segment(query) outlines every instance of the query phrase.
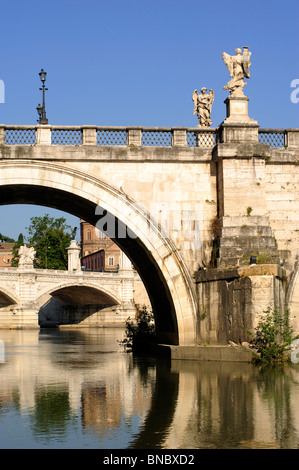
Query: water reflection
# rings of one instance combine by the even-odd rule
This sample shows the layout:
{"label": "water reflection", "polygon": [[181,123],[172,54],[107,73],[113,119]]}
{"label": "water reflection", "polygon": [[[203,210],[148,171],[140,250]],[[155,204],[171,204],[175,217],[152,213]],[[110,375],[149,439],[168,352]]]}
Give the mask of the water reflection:
{"label": "water reflection", "polygon": [[262,370],[249,364],[175,361],[170,364],[166,361],[133,356],[122,351],[116,341],[124,336],[121,330],[91,329],[57,330],[39,331],[1,331],[0,335],[5,343],[5,362],[0,365],[0,448],[138,448],[146,449],[255,448],[298,448],[299,438],[299,415],[297,404],[299,397],[299,366],[295,364],[287,367]]}

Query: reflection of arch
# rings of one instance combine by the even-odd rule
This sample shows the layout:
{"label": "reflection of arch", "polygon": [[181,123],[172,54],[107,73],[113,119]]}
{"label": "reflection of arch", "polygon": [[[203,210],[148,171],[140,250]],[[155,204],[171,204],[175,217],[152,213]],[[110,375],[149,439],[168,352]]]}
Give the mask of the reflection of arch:
{"label": "reflection of arch", "polygon": [[132,206],[134,202],[122,192],[103,181],[76,170],[46,161],[41,162],[29,160],[1,161],[0,190],[0,198],[1,204],[17,204],[22,203],[43,205],[65,211],[85,220],[95,226],[99,220],[96,210],[99,206],[107,212],[108,218],[112,216],[116,219],[120,233],[124,233],[127,226],[134,235],[122,238],[118,233],[113,239],[132,261],[138,272],[147,290],[155,316],[158,335],[161,342],[176,344],[194,344],[196,340],[196,308],[195,295],[191,276],[173,242],[168,238],[164,237],[157,223],[136,205]]}
{"label": "reflection of arch", "polygon": [[151,405],[149,413],[144,422],[141,430],[134,441],[129,444],[129,448],[140,449],[160,449],[169,432],[169,429],[172,423],[176,408],[179,389],[179,373],[171,370],[168,364],[159,362],[156,365],[156,384],[154,393],[152,397]]}
{"label": "reflection of arch", "polygon": [[[64,283],[59,282],[59,286],[52,286],[39,293],[37,300],[37,304],[39,304],[44,296],[50,295],[61,301],[62,303],[78,305],[83,304],[83,305],[90,304],[98,305],[102,304],[107,305],[116,305],[121,303],[121,299],[114,293],[102,286],[98,287],[90,283],[84,283],[84,285],[68,281]],[[84,296],[84,291],[86,291],[86,300]]]}
{"label": "reflection of arch", "polygon": [[16,296],[8,290],[2,287],[0,287],[0,304],[6,304],[8,305],[13,304],[17,304],[18,302],[18,300]]}

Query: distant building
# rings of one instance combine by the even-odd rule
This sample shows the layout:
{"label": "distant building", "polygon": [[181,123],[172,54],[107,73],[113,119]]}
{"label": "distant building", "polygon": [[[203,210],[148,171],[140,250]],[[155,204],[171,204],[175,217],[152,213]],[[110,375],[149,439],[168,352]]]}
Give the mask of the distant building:
{"label": "distant building", "polygon": [[13,255],[12,251],[15,244],[15,242],[11,243],[12,242],[1,242],[0,245],[0,267],[10,267],[12,261]]}
{"label": "distant building", "polygon": [[[80,222],[80,236],[81,258],[81,265],[90,270],[101,271],[114,271],[118,269],[120,261],[120,249],[114,242],[103,233],[98,230],[97,228],[81,219]],[[93,268],[90,268],[86,266],[93,266]]]}
{"label": "distant building", "polygon": [[94,271],[98,271],[102,272],[105,271],[105,252],[104,250],[100,250],[93,253],[87,255],[81,258],[81,263],[82,269]]}

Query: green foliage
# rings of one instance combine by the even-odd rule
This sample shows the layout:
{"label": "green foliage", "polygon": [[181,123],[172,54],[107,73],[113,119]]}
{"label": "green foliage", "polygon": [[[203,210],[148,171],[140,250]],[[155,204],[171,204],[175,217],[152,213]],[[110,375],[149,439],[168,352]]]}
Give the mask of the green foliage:
{"label": "green foliage", "polygon": [[24,245],[24,237],[22,233],[20,233],[18,237],[18,241],[15,244],[12,250],[12,254],[13,256],[11,262],[11,266],[14,267],[18,267],[19,259],[19,250],[20,246]]}
{"label": "green foliage", "polygon": [[132,321],[129,316],[126,322],[126,328],[125,333],[126,337],[121,341],[120,340],[120,345],[124,347],[125,351],[129,352],[134,351],[139,352],[143,350],[147,346],[149,342],[154,342],[156,335],[154,317],[152,312],[148,312],[146,306],[143,306],[142,310],[139,312],[136,322]]}
{"label": "green foliage", "polygon": [[[70,244],[74,231],[70,226],[66,224],[66,219],[62,217],[60,218],[53,218],[47,214],[42,217],[33,217],[30,219],[31,223],[27,229],[29,234],[27,241],[29,245],[34,247],[36,251],[36,259],[34,262],[34,267],[44,269],[52,269],[63,270],[67,269],[68,261],[68,256],[67,249]],[[18,240],[14,250],[13,266],[18,266],[18,248],[24,243]]]}
{"label": "green foliage", "polygon": [[15,242],[15,240],[0,233],[0,242],[6,242],[11,243]]}
{"label": "green foliage", "polygon": [[69,247],[71,240],[71,232],[72,228],[66,224],[66,219],[62,217],[60,218],[53,218],[47,214],[42,217],[34,217],[30,219],[31,223],[28,229],[29,235],[28,240],[31,245],[33,245],[36,251],[36,259],[35,266],[39,268],[48,269],[53,269],[62,270],[67,269],[68,261],[68,257],[67,248]]}
{"label": "green foliage", "polygon": [[289,322],[290,313],[288,309],[281,315],[277,306],[273,308],[269,307],[265,312],[265,316],[259,323],[256,329],[256,335],[251,343],[255,350],[253,362],[258,363],[266,363],[270,364],[284,362],[285,353],[293,339],[293,330]]}
{"label": "green foliage", "polygon": [[247,207],[246,213],[247,211],[247,216],[250,216],[253,209],[251,208],[253,207]]}

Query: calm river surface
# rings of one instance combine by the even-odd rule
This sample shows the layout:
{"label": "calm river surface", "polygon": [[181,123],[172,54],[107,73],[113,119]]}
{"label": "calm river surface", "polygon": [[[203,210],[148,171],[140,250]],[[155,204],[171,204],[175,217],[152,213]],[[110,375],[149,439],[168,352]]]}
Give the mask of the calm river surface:
{"label": "calm river surface", "polygon": [[242,449],[275,448],[294,449],[299,447],[299,364],[294,364],[283,369],[261,370],[249,364],[179,361],[175,361],[171,364],[162,359],[136,358],[123,352],[117,341],[123,338],[124,332],[118,329],[81,329],[17,330],[0,330],[0,339],[4,342],[5,354],[4,362],[0,364],[0,449],[207,449]]}

